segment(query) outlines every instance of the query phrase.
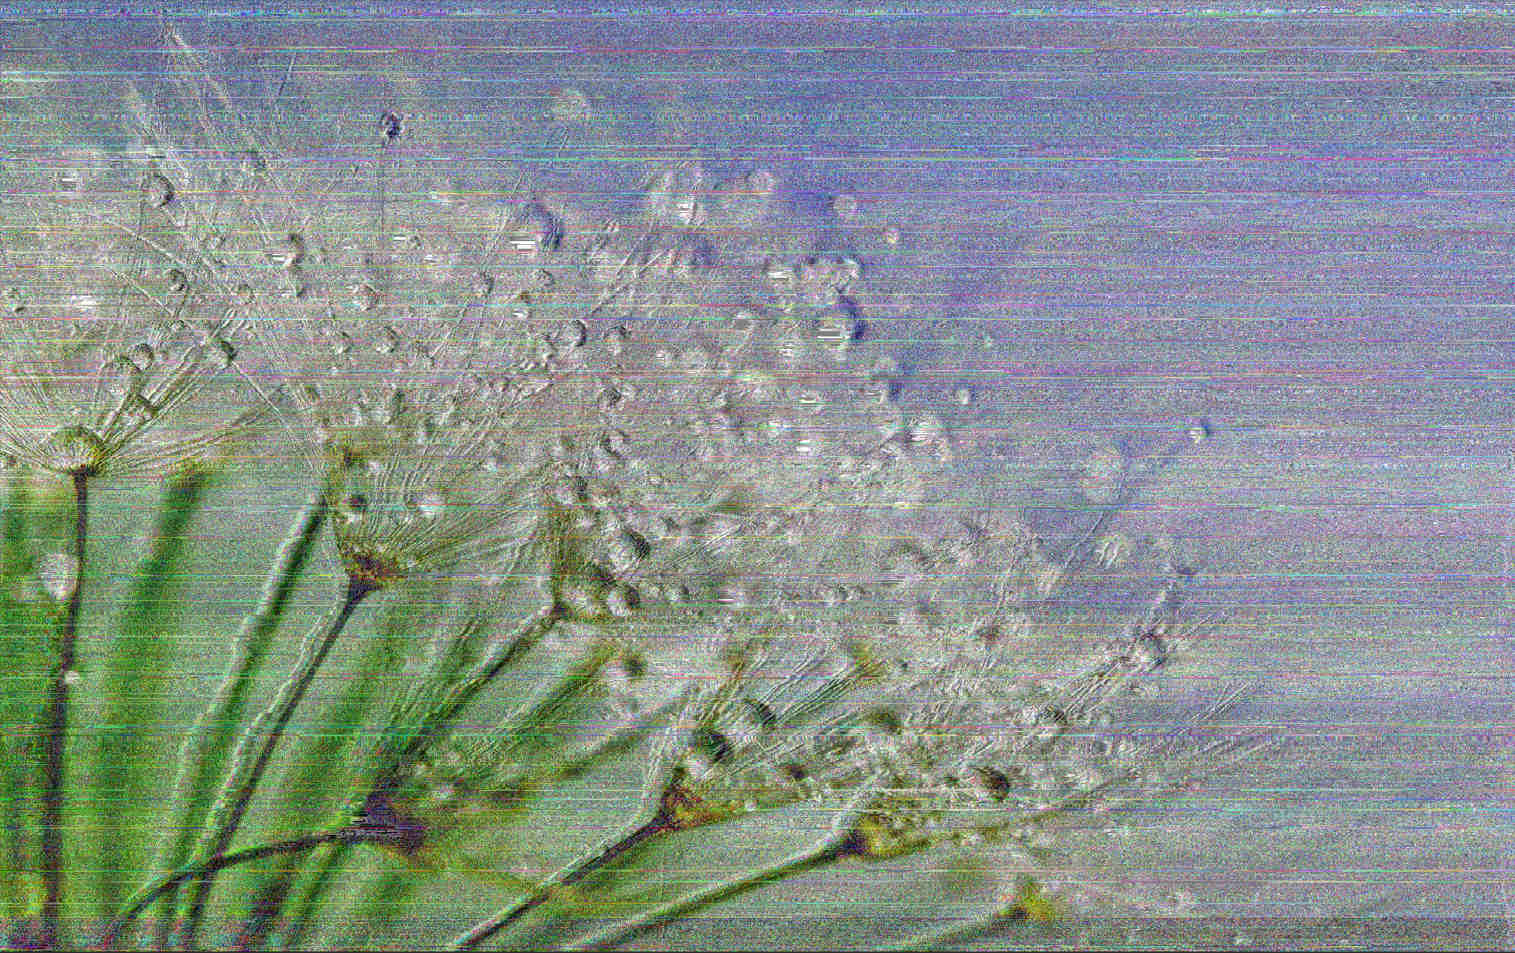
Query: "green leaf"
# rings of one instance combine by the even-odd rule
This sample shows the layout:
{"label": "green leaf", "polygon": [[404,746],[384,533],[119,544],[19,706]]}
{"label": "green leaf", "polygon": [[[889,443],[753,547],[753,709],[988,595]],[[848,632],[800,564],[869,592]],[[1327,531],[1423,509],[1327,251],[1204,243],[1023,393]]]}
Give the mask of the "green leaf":
{"label": "green leaf", "polygon": [[103,664],[102,690],[105,702],[102,722],[98,725],[93,782],[95,861],[103,917],[111,915],[125,898],[126,879],[122,876],[144,853],[161,792],[154,783],[161,773],[159,761],[150,755],[166,741],[150,733],[167,725],[162,703],[171,691],[180,639],[175,630],[182,599],[181,586],[188,527],[201,508],[213,476],[207,467],[188,467],[173,474],[165,484],[160,511],[150,538],[148,553],[137,568]]}
{"label": "green leaf", "polygon": [[11,473],[0,515],[0,817],[3,829],[0,845],[0,921],[16,923],[40,910],[41,885],[34,850],[37,768],[41,757],[36,745],[42,712],[48,665],[45,616],[28,596],[35,589],[29,548],[31,501],[29,475],[18,470]]}

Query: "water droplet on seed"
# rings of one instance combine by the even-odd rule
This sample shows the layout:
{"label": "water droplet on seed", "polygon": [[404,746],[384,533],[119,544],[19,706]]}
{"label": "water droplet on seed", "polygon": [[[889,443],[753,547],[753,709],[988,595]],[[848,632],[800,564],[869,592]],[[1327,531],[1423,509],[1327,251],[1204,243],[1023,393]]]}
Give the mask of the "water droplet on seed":
{"label": "water droplet on seed", "polygon": [[353,287],[352,298],[353,306],[361,311],[370,312],[376,309],[380,303],[380,295],[372,286],[366,283],[361,283]]}
{"label": "water droplet on seed", "polygon": [[158,172],[153,172],[148,175],[145,187],[147,201],[154,208],[164,208],[174,200],[176,194],[173,185],[165,176]]}
{"label": "water droplet on seed", "polygon": [[156,358],[153,348],[145,342],[140,342],[128,350],[125,356],[135,370],[144,372],[150,369]]}
{"label": "water droplet on seed", "polygon": [[400,334],[392,327],[386,326],[379,332],[379,339],[374,345],[375,351],[381,354],[392,354],[399,348],[402,340]]}

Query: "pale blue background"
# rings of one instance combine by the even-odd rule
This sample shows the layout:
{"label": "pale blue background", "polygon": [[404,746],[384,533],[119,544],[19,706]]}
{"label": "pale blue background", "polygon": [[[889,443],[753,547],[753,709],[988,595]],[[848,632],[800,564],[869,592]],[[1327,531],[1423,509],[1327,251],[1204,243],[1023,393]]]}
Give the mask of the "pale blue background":
{"label": "pale blue background", "polygon": [[[933,410],[983,448],[1003,441],[1075,461],[1105,438],[1143,444],[1203,414],[1216,436],[1142,507],[1138,524],[1173,537],[1207,572],[1200,601],[1228,611],[1192,684],[1198,698],[1211,675],[1259,675],[1259,694],[1235,716],[1295,740],[1268,762],[1135,821],[1131,839],[1094,845],[1089,878],[1176,881],[1215,913],[1319,915],[1362,908],[1402,916],[1505,916],[1509,860],[1512,715],[1508,552],[1515,403],[1511,398],[1515,215],[1515,18],[1492,8],[1452,16],[1422,11],[1183,14],[987,12],[931,6],[768,8],[649,13],[555,3],[483,16],[286,16],[250,8],[223,19],[175,18],[191,44],[220,44],[231,87],[256,96],[291,59],[323,76],[325,103],[375,115],[395,102],[454,132],[457,178],[489,187],[527,161],[539,188],[610,206],[624,203],[653,158],[698,157],[716,179],[762,167],[773,171],[796,228],[819,231],[824,248],[855,253],[871,270],[870,329],[905,364],[904,403]],[[24,154],[66,136],[118,147],[120,83],[148,81],[156,65],[154,18],[32,23],[0,22],[6,78],[0,112],[5,149]],[[926,894],[886,870],[869,873],[876,905],[859,909],[888,935]],[[599,117],[553,152],[544,111],[557,86],[583,89]],[[971,458],[964,480],[1015,462]],[[855,196],[857,217],[839,219],[832,199]],[[824,922],[789,937],[826,942]],[[732,911],[772,915],[761,896]],[[950,398],[964,384],[976,395],[966,408]]]}

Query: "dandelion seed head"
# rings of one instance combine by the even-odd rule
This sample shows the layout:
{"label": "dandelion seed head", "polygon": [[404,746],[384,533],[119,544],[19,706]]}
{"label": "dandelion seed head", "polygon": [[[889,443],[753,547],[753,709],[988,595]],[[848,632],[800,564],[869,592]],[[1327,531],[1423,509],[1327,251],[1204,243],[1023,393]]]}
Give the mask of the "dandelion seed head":
{"label": "dandelion seed head", "polygon": [[194,398],[209,386],[231,385],[229,371],[245,321],[229,304],[225,289],[205,262],[205,251],[173,206],[173,190],[164,175],[119,160],[82,195],[54,195],[27,185],[30,170],[18,165],[5,170],[13,185],[0,212],[0,303],[0,450],[41,470],[92,477],[104,472],[162,471],[200,455],[247,423],[247,419],[219,420]]}

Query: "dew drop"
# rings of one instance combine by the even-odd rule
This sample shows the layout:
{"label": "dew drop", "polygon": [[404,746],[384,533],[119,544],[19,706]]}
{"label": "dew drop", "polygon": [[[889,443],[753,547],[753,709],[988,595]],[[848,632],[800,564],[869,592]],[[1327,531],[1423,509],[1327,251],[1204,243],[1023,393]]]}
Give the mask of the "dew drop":
{"label": "dew drop", "polygon": [[279,247],[275,254],[276,259],[286,271],[293,271],[305,260],[307,252],[305,242],[301,234],[290,232]]}
{"label": "dew drop", "polygon": [[607,596],[605,602],[606,608],[609,614],[617,618],[625,618],[633,614],[641,603],[641,597],[639,591],[633,586],[626,584],[617,584]]}
{"label": "dew drop", "polygon": [[623,393],[612,385],[606,385],[597,396],[597,406],[602,413],[607,413],[611,411],[623,401]]}
{"label": "dew drop", "polygon": [[609,560],[613,569],[619,573],[625,573],[633,569],[651,554],[651,547],[647,540],[633,530],[623,529],[615,534],[609,545]]}
{"label": "dew drop", "polygon": [[580,89],[573,87],[564,87],[556,90],[552,95],[550,114],[554,120],[567,123],[581,123],[589,121],[592,117],[592,109],[588,96]]}
{"label": "dew drop", "polygon": [[388,146],[400,140],[404,134],[403,117],[398,113],[390,109],[381,114],[379,121],[382,146]]}
{"label": "dew drop", "polygon": [[360,522],[368,512],[369,506],[367,497],[360,493],[351,493],[344,498],[339,509],[342,517],[347,524],[351,525]]}
{"label": "dew drop", "polygon": [[159,410],[158,406],[142,394],[138,393],[129,396],[127,411],[131,416],[133,423],[141,423],[152,420],[157,417]]}
{"label": "dew drop", "polygon": [[386,326],[379,332],[379,339],[374,345],[376,353],[385,354],[391,354],[398,350],[402,340],[400,335],[392,326]]}
{"label": "dew drop", "polygon": [[22,295],[19,289],[13,286],[7,286],[0,290],[0,305],[12,314],[18,314],[24,311],[26,306]]}
{"label": "dew drop", "polygon": [[584,346],[588,338],[588,325],[581,319],[575,318],[568,322],[567,326],[561,331],[561,341],[568,348],[575,349]]}
{"label": "dew drop", "polygon": [[165,176],[158,172],[153,172],[148,175],[145,185],[145,193],[148,203],[155,208],[164,208],[174,200],[176,194],[173,185]]}
{"label": "dew drop", "polygon": [[153,348],[145,342],[140,342],[128,350],[125,356],[136,371],[145,372],[149,370],[155,362],[156,356]]}
{"label": "dew drop", "polygon": [[370,312],[376,309],[380,303],[380,295],[372,286],[366,283],[361,283],[354,286],[352,292],[352,303],[355,308],[364,312]]}
{"label": "dew drop", "polygon": [[1206,418],[1200,418],[1190,423],[1187,432],[1187,436],[1191,443],[1197,445],[1205,442],[1213,436],[1214,431],[1211,422]]}
{"label": "dew drop", "polygon": [[209,352],[213,365],[219,369],[224,370],[232,366],[236,359],[237,353],[235,346],[225,339],[220,337],[215,337],[209,343]]}

